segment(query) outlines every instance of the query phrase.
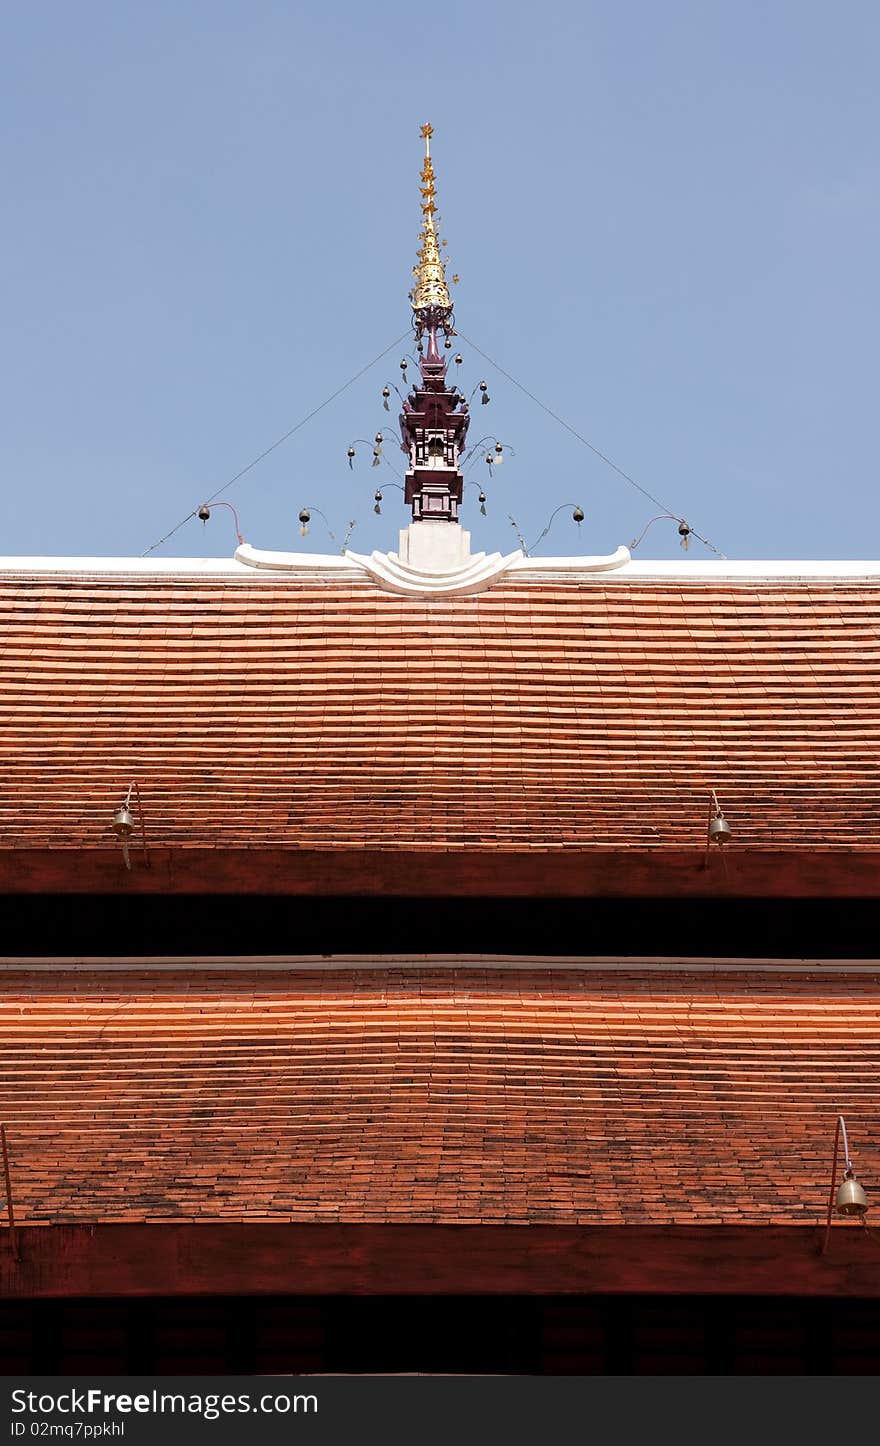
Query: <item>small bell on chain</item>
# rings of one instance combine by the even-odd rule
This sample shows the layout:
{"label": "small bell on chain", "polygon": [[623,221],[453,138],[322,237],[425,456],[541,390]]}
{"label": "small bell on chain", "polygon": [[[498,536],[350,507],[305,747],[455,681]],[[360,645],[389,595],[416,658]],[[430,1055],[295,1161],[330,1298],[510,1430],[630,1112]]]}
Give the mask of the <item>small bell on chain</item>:
{"label": "small bell on chain", "polygon": [[382,389],[383,405],[384,410],[390,411],[389,401],[390,395],[390,390],[387,386]]}
{"label": "small bell on chain", "polygon": [[382,491],[377,489],[374,495],[374,506],[373,510],[376,515],[381,514],[381,503],[383,499]]}
{"label": "small bell on chain", "polygon": [[681,538],[681,545],[684,551],[688,551],[691,532],[689,525],[682,519],[679,524],[678,531]]}
{"label": "small bell on chain", "polygon": [[479,389],[481,393],[481,404],[484,405],[488,404],[490,400],[488,393],[488,389],[486,381],[484,380],[479,383]]}
{"label": "small bell on chain", "polygon": [[485,493],[481,491],[479,494],[480,510],[481,515],[487,516],[486,505],[487,498]]}
{"label": "small bell on chain", "polygon": [[584,513],[580,506],[575,506],[572,513],[572,520],[579,526],[584,520]]}
{"label": "small bell on chain", "polygon": [[308,525],[310,521],[311,515],[307,509],[303,508],[299,513],[300,531],[300,535],[304,538],[308,532]]}
{"label": "small bell on chain", "polygon": [[355,451],[354,447],[349,447],[347,450],[348,463],[349,467],[353,470],[353,460],[355,456]]}

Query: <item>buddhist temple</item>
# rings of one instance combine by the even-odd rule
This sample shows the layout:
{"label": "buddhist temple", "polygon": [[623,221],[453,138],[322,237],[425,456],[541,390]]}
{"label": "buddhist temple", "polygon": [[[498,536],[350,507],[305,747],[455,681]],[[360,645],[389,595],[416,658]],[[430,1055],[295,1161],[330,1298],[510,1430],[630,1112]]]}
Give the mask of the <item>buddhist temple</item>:
{"label": "buddhist temple", "polygon": [[0,1113],[5,1144],[0,1229],[0,1339],[9,1372],[834,1373],[880,1370],[880,960],[880,562],[635,560],[628,549],[561,557],[473,551],[461,467],[473,406],[450,374],[457,333],[436,217],[432,129],[425,125],[420,249],[410,299],[419,375],[404,379],[399,424],[406,469],[398,537],[371,554],[264,550],[245,542],[223,558],[1,558]]}

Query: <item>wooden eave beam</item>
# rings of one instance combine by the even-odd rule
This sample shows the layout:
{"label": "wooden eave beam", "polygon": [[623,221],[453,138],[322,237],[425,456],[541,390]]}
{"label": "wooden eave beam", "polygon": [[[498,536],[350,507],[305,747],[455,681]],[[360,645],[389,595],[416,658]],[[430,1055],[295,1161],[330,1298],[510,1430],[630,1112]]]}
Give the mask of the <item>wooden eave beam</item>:
{"label": "wooden eave beam", "polygon": [[821,1228],[800,1226],[679,1226],[425,1225],[166,1222],[150,1224],[64,1225],[20,1228],[20,1262],[13,1261],[8,1241],[0,1232],[0,1298],[242,1294],[597,1294],[638,1293],[880,1297],[880,1254],[858,1226],[835,1226],[828,1255],[820,1256]]}
{"label": "wooden eave beam", "polygon": [[120,849],[0,849],[0,894],[249,894],[435,897],[588,897],[677,898],[738,897],[765,898],[880,898],[880,849],[745,850],[730,846],[706,856],[706,850],[500,850],[479,848],[458,850],[355,849],[335,850],[184,848],[150,847],[150,866],[132,849],[132,869],[125,870]]}

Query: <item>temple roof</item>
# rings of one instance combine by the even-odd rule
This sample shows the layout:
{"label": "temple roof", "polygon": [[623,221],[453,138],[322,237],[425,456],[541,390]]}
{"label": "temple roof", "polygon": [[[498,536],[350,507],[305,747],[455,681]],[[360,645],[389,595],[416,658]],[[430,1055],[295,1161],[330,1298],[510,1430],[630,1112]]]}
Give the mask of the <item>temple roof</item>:
{"label": "temple roof", "polygon": [[714,788],[734,829],[734,849],[880,849],[880,569],[877,563],[625,563],[601,572],[579,559],[523,559],[472,594],[403,595],[387,591],[357,558],[301,558],[292,572],[234,562],[10,558],[0,565],[2,629],[0,855],[17,850],[115,850],[110,820],[131,778],[139,782],[152,846],[178,849],[383,850],[665,850],[703,847],[707,793]]}
{"label": "temple roof", "polygon": [[185,1220],[602,1224],[819,1224],[825,1215],[834,1116],[845,1106],[857,1173],[879,1150],[876,1043],[880,1019],[874,964],[743,966],[709,961],[646,966],[630,960],[578,967],[576,961],[535,961],[517,969],[461,959],[444,964],[336,960],[337,967],[304,968],[293,959],[262,969],[215,960],[192,965],[0,968],[0,1082],[13,1167],[17,1218],[21,1224]]}

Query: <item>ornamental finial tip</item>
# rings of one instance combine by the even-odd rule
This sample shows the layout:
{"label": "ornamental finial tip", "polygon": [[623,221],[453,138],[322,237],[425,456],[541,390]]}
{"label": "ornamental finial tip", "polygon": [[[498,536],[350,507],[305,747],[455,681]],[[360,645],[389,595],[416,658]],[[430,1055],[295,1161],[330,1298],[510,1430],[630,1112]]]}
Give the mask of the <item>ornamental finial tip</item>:
{"label": "ornamental finial tip", "polygon": [[425,159],[421,174],[421,195],[422,227],[416,272],[417,281],[411,300],[416,319],[425,325],[428,311],[435,313],[434,324],[442,323],[441,311],[450,315],[452,307],[446,280],[444,263],[442,258],[435,228],[436,207],[434,170],[430,152],[430,138],[433,134],[433,126],[428,122],[420,127],[420,136],[425,140]]}

